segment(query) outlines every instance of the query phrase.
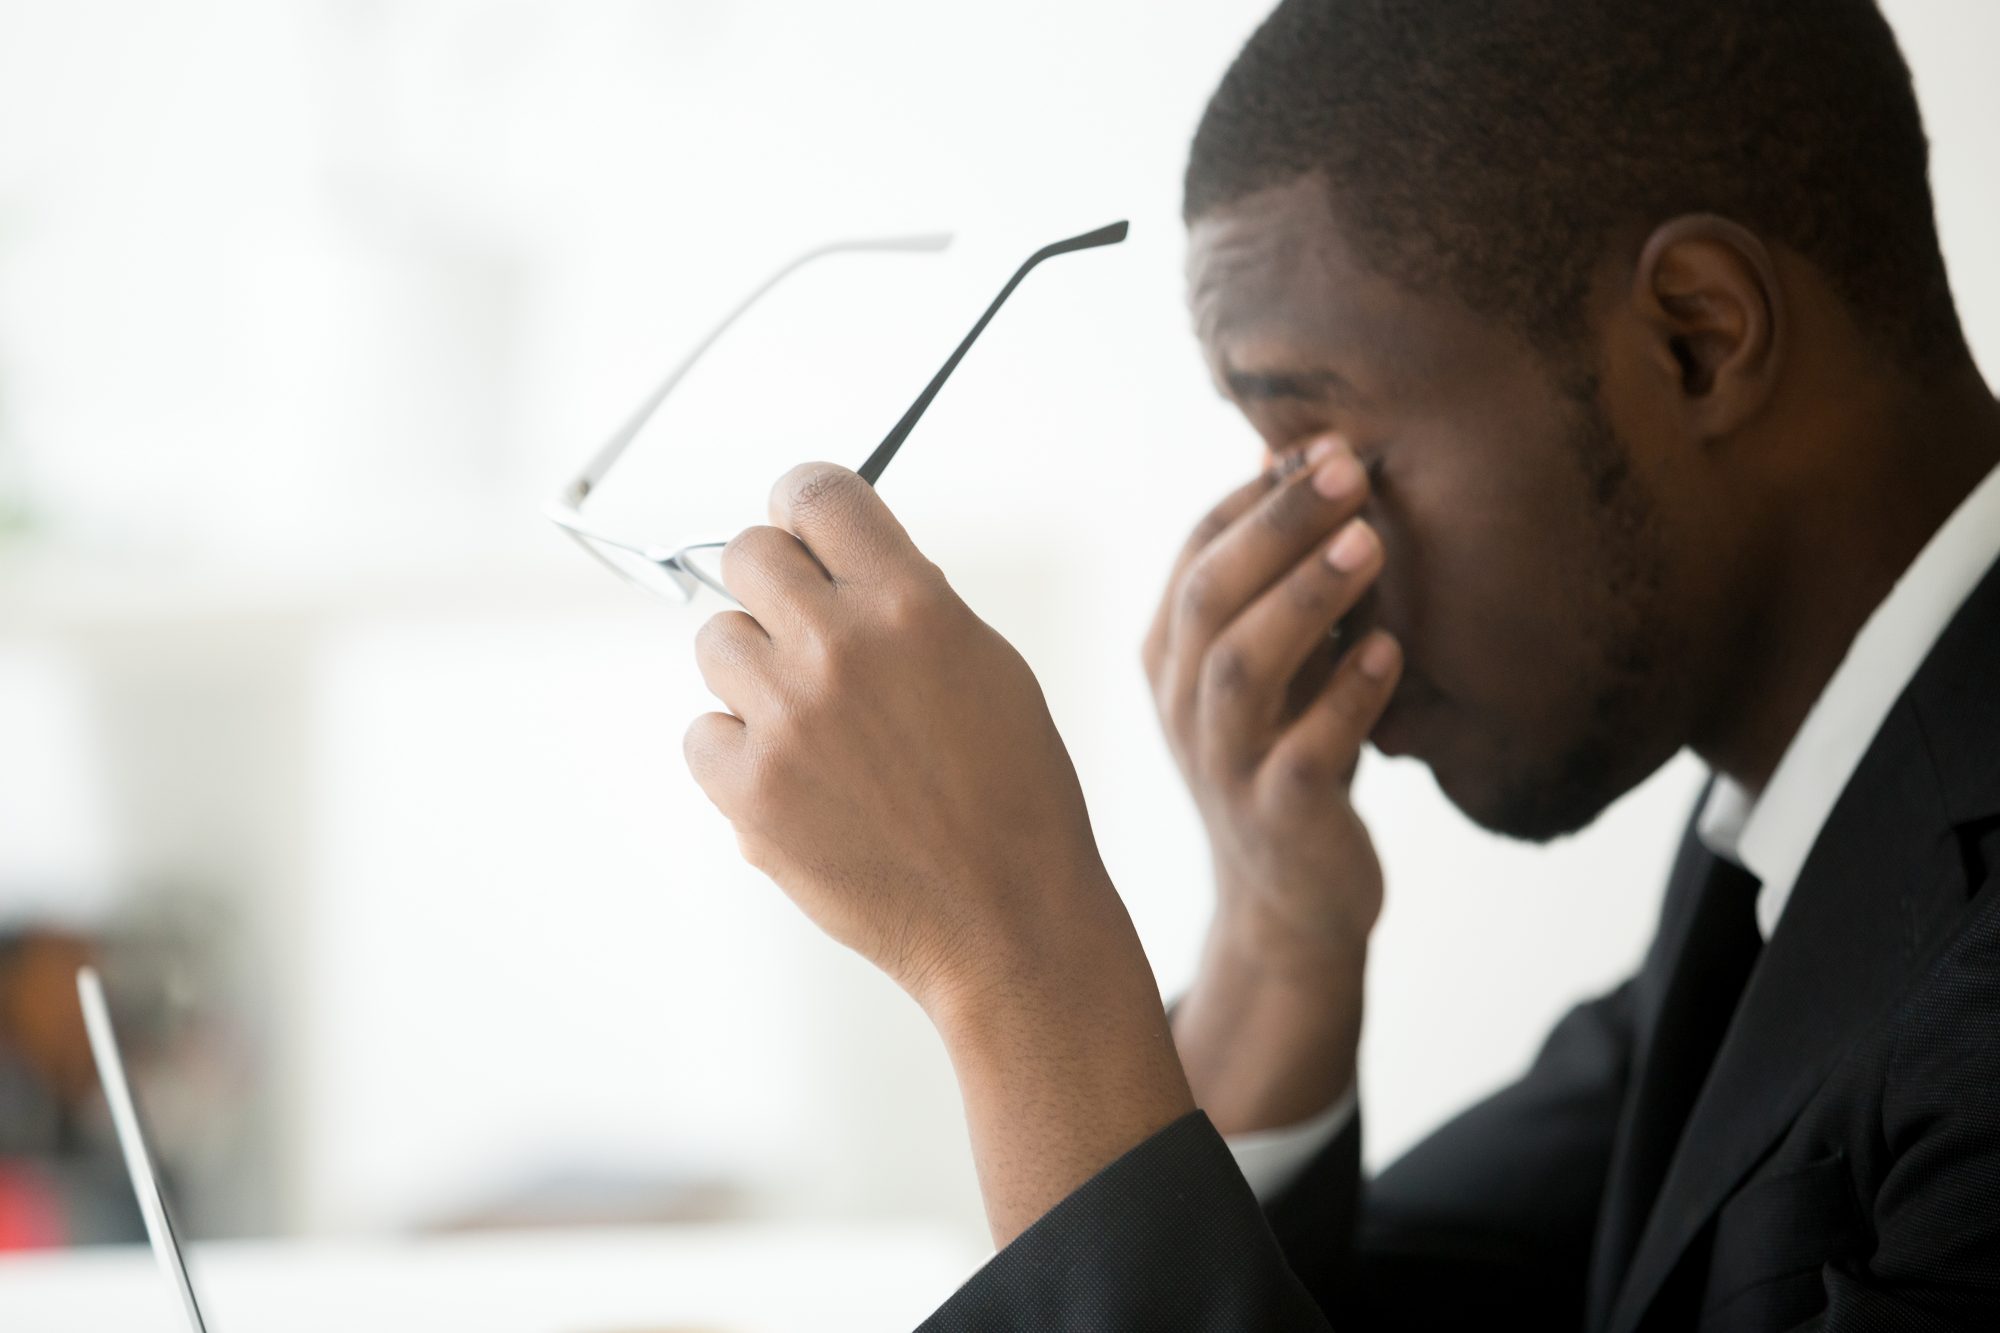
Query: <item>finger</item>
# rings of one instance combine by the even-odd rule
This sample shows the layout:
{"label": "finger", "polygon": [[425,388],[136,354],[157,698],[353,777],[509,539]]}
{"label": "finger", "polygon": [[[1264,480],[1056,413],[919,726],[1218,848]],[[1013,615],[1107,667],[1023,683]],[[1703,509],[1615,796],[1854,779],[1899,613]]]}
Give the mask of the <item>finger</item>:
{"label": "finger", "polygon": [[[1326,686],[1344,654],[1341,640],[1336,630],[1319,639],[1301,667],[1294,674],[1285,691],[1285,699],[1280,711],[1278,730],[1282,730],[1294,721],[1315,701]],[[1350,618],[1357,613],[1350,612]]]}
{"label": "finger", "polygon": [[694,719],[683,736],[683,755],[691,774],[707,796],[726,816],[736,809],[735,794],[740,788],[742,760],[747,744],[747,726],[741,719],[728,713],[708,712]]}
{"label": "finger", "polygon": [[1259,475],[1230,493],[1196,525],[1174,560],[1163,595],[1142,644],[1142,660],[1149,675],[1157,673],[1164,653],[1171,616],[1173,595],[1188,564],[1235,521],[1296,471],[1321,457],[1335,445],[1334,437],[1328,436],[1282,455],[1264,450],[1265,468]]}
{"label": "finger", "polygon": [[1142,657],[1149,674],[1156,671],[1164,654],[1173,596],[1186,567],[1193,558],[1279,482],[1276,474],[1268,469],[1226,496],[1198,522],[1175,557],[1162,596],[1142,645]]}
{"label": "finger", "polygon": [[766,669],[773,646],[763,627],[748,613],[731,608],[717,613],[702,624],[696,634],[694,646],[697,667],[709,691],[739,718],[747,721],[760,713],[769,678]]}
{"label": "finger", "polygon": [[1334,447],[1311,469],[1289,478],[1237,519],[1190,562],[1171,597],[1165,661],[1162,670],[1174,715],[1184,721],[1193,701],[1204,656],[1223,628],[1362,506],[1368,494],[1366,473],[1345,444]]}
{"label": "finger", "polygon": [[1379,537],[1363,518],[1351,518],[1330,540],[1315,547],[1279,581],[1261,594],[1217,636],[1202,659],[1195,706],[1205,750],[1233,769],[1255,766],[1281,723],[1290,683],[1339,621],[1354,607],[1382,569],[1383,549]]}
{"label": "finger", "polygon": [[758,525],[740,531],[723,546],[719,564],[724,585],[750,615],[769,633],[775,627],[781,634],[795,629],[806,619],[824,612],[824,602],[833,585],[825,570],[795,535],[779,527]]}
{"label": "finger", "polygon": [[1196,556],[1238,519],[1283,483],[1296,469],[1285,470],[1277,461],[1271,461],[1259,474],[1223,498],[1194,528],[1176,556],[1170,575],[1176,579]]}
{"label": "finger", "polygon": [[892,514],[874,487],[851,470],[832,463],[814,462],[792,467],[774,486],[769,499],[771,523],[794,534],[825,569],[834,584],[881,582],[920,558],[901,522]]}
{"label": "finger", "polygon": [[1376,629],[1363,638],[1344,658],[1319,697],[1277,741],[1262,761],[1257,780],[1267,796],[1280,801],[1321,796],[1330,788],[1351,782],[1362,744],[1374,728],[1393,695],[1403,664],[1400,644],[1386,631]]}

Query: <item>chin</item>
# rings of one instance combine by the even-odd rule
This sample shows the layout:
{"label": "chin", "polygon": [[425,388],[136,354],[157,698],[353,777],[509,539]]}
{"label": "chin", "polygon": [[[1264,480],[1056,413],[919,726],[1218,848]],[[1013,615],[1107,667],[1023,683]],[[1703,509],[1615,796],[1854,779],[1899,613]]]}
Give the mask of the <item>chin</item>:
{"label": "chin", "polygon": [[1531,766],[1531,770],[1504,771],[1492,761],[1481,765],[1441,757],[1428,764],[1440,790],[1469,820],[1488,831],[1517,840],[1543,844],[1584,829],[1644,776],[1625,782],[1616,777],[1598,755],[1580,753],[1553,764]]}

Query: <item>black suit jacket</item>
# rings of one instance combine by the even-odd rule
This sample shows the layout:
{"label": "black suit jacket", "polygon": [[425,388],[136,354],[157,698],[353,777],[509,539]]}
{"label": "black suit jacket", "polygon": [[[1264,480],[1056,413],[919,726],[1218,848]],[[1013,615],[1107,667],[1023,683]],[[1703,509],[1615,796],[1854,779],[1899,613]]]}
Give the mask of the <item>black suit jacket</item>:
{"label": "black suit jacket", "polygon": [[1279,1196],[1260,1208],[1214,1128],[1198,1111],[1155,1134],[1078,1189],[993,1258],[922,1327],[926,1330],[1315,1330],[1458,1329],[1497,1319],[1535,1330],[2000,1330],[2000,889],[2000,566],[1993,568],[1956,616],[1897,702],[1832,811],[1799,875],[1781,926],[1762,950],[1657,1191],[1633,1186],[1629,1142],[1667,1104],[1649,1050],[1669,978],[1701,962],[1683,953],[1692,899],[1716,862],[1688,830],[1674,865],[1657,933],[1635,977],[1568,1012],[1522,1079],[1471,1107],[1371,1180],[1360,1173],[1360,1117]]}

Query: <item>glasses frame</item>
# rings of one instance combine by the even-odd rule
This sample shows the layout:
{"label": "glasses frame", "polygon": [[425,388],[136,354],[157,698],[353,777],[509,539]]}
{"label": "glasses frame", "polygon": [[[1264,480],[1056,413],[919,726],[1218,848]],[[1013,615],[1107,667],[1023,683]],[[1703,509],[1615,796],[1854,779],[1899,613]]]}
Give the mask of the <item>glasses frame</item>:
{"label": "glasses frame", "polygon": [[[675,387],[723,334],[785,277],[814,260],[833,254],[865,252],[935,252],[947,248],[953,238],[948,232],[901,237],[835,241],[811,248],[780,268],[756,287],[691,349],[542,512],[591,556],[624,580],[665,599],[659,585],[640,580],[599,547],[612,547],[658,566],[681,595],[681,605],[693,600],[702,585],[740,606],[724,585],[687,558],[691,552],[720,549],[727,541],[694,542],[672,549],[621,538],[595,528],[581,508]],[[875,484],[963,356],[1025,276],[1044,260],[1061,254],[1123,242],[1129,231],[1124,220],[1044,246],[1023,262],[904,414],[856,472],[871,485]]]}

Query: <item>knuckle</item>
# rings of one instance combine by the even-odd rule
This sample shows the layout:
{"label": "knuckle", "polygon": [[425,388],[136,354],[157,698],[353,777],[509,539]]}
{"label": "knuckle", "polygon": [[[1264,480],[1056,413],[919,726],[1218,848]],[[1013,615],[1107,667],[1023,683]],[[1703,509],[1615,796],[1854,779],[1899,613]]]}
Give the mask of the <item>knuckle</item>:
{"label": "knuckle", "polygon": [[1218,699],[1231,699],[1239,696],[1247,690],[1250,682],[1250,670],[1246,654],[1235,644],[1224,640],[1213,644],[1203,658],[1200,675],[1200,691],[1205,696]]}
{"label": "knuckle", "polygon": [[703,621],[697,629],[694,638],[694,650],[698,660],[707,660],[715,656],[720,647],[720,635],[724,632],[719,625],[723,614],[719,612]]}
{"label": "knuckle", "polygon": [[1183,618],[1191,622],[1200,623],[1208,618],[1217,596],[1217,578],[1211,563],[1205,560],[1197,560],[1185,573],[1176,594],[1176,601]]}
{"label": "knuckle", "polygon": [[737,533],[726,541],[719,554],[719,561],[725,584],[733,582],[735,575],[741,572],[747,559],[754,563],[753,547],[756,540],[753,536],[755,529],[746,529]]}
{"label": "knuckle", "polygon": [[811,462],[795,466],[780,479],[779,488],[794,512],[822,510],[839,504],[855,485],[865,485],[852,470],[828,462]]}
{"label": "knuckle", "polygon": [[684,757],[693,762],[703,759],[711,748],[711,733],[714,720],[714,714],[704,714],[693,719],[683,733],[682,746]]}
{"label": "knuckle", "polygon": [[767,525],[753,525],[738,532],[727,541],[722,549],[721,559],[726,563],[747,558],[754,560],[762,553],[771,550],[771,540],[780,530]]}
{"label": "knuckle", "polygon": [[722,715],[712,712],[696,717],[685,730],[682,739],[683,758],[696,780],[705,787],[719,772],[726,752],[724,730],[729,723]]}
{"label": "knuckle", "polygon": [[744,629],[743,622],[751,619],[744,611],[728,609],[716,613],[703,622],[696,632],[695,649],[698,658],[705,660],[733,660],[741,655],[741,639]]}

